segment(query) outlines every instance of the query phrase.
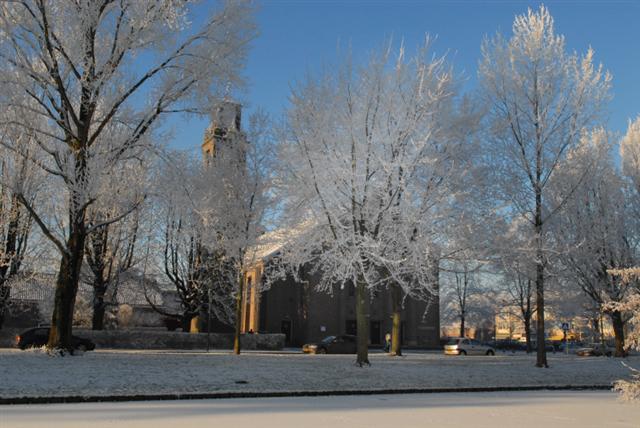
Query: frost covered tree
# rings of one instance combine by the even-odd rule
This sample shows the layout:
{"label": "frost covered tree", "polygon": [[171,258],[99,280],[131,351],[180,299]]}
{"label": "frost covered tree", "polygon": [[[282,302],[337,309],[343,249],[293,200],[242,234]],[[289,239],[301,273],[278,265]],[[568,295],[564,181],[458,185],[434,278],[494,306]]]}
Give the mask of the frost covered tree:
{"label": "frost covered tree", "polygon": [[457,114],[457,81],[444,58],[430,55],[428,39],[413,58],[406,57],[403,47],[395,55],[390,45],[372,55],[366,64],[358,66],[349,61],[317,77],[310,77],[293,91],[281,143],[281,174],[278,180],[285,199],[283,203],[286,222],[298,232],[284,246],[281,258],[284,264],[296,268],[301,266],[317,280],[317,290],[329,292],[333,287],[355,284],[357,336],[357,365],[368,365],[368,305],[371,293],[382,288],[397,288],[403,296],[426,300],[437,297],[437,262],[446,231],[453,221],[452,205],[465,192],[458,186],[467,166],[466,140],[471,128],[467,117]]}
{"label": "frost covered tree", "polygon": [[[637,265],[637,253],[640,225],[629,204],[631,198],[626,198],[625,183],[617,168],[610,137],[606,131],[600,129],[584,135],[579,145],[568,155],[575,166],[564,171],[563,187],[574,187],[576,182],[582,182],[576,189],[574,198],[566,204],[564,214],[553,220],[552,225],[558,246],[558,260],[567,283],[575,282],[598,309],[611,317],[616,343],[616,356],[624,356],[624,326],[629,317],[621,311],[604,309],[607,302],[621,302],[634,291],[635,283],[621,281],[620,277],[609,275],[609,270]],[[585,170],[590,172],[584,177]]]}
{"label": "frost covered tree", "polygon": [[507,301],[517,308],[516,316],[522,320],[525,333],[526,347],[528,353],[532,351],[531,330],[532,319],[535,312],[535,304],[533,300],[534,294],[534,284],[530,274],[530,269],[513,260],[510,264],[505,266],[505,276],[504,281],[507,292]]}
{"label": "frost covered tree", "polygon": [[563,194],[555,193],[553,200],[548,193],[557,180],[558,172],[565,168],[569,151],[576,145],[583,130],[597,123],[604,104],[609,98],[611,76],[593,63],[594,52],[590,49],[582,56],[566,53],[564,36],[556,35],[553,18],[542,5],[538,11],[529,10],[527,14],[515,17],[512,38],[506,39],[499,34],[483,42],[479,73],[482,98],[489,108],[487,119],[486,161],[491,167],[490,180],[493,184],[497,199],[506,206],[512,215],[520,216],[531,225],[533,244],[528,250],[528,256],[535,261],[537,353],[536,367],[548,367],[544,343],[544,309],[545,269],[548,262],[548,223],[572,196],[574,188],[566,188]]}
{"label": "frost covered tree", "polygon": [[174,285],[180,305],[180,312],[175,313],[159,307],[149,300],[155,310],[168,317],[175,319],[181,324],[183,331],[189,331],[191,320],[206,308],[207,312],[213,312],[215,317],[223,323],[232,324],[234,311],[233,286],[236,275],[229,263],[219,251],[215,251],[208,239],[216,236],[210,233],[211,207],[214,182],[209,180],[205,163],[200,158],[181,153],[173,152],[164,157],[169,160],[159,164],[156,169],[156,190],[152,199],[153,215],[157,220],[156,224],[160,255],[161,270],[169,281]]}
{"label": "frost covered tree", "polygon": [[244,61],[247,43],[254,34],[250,4],[242,1],[227,1],[199,28],[193,28],[188,18],[189,3],[172,0],[148,2],[133,0],[70,1],[22,0],[0,4],[0,95],[0,105],[15,118],[8,125],[33,138],[43,154],[37,164],[59,182],[58,190],[68,201],[64,235],[57,234],[24,195],[17,195],[44,234],[57,248],[61,256],[48,347],[71,349],[72,316],[87,236],[103,225],[119,221],[138,205],[132,200],[129,208],[115,216],[94,219],[88,224],[87,211],[100,197],[100,177],[112,173],[123,160],[144,155],[145,148],[156,142],[150,136],[161,119],[170,113],[183,112],[204,113],[211,104],[211,94],[238,82],[238,72]]}

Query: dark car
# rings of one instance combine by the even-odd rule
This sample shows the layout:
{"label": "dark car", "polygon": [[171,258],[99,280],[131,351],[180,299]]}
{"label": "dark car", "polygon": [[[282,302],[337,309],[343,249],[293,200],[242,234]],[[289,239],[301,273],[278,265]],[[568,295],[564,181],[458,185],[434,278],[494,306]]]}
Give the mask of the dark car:
{"label": "dark car", "polygon": [[[28,348],[37,347],[41,347],[47,344],[49,335],[49,327],[37,327],[25,331],[16,337],[16,346],[23,350]],[[72,345],[74,349],[82,351],[90,351],[95,349],[95,344],[88,339],[72,336]]]}
{"label": "dark car", "polygon": [[488,344],[495,349],[505,352],[508,351],[514,352],[517,351],[526,351],[526,343],[521,342],[517,340],[507,339],[500,339]]}
{"label": "dark car", "polygon": [[302,349],[304,353],[323,354],[355,354],[357,351],[357,347],[356,336],[352,335],[340,335],[336,336],[329,336],[317,343],[305,344]]}

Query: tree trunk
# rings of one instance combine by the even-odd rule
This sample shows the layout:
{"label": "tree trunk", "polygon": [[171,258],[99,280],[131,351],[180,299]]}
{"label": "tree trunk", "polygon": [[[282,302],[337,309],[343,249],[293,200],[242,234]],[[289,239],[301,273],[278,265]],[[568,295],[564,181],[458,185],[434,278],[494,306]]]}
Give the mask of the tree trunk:
{"label": "tree trunk", "polygon": [[462,311],[460,317],[460,332],[459,337],[465,337],[465,315],[464,311]]}
{"label": "tree trunk", "polygon": [[401,345],[401,309],[402,289],[397,284],[392,286],[392,322],[391,343],[390,356],[402,356]]}
{"label": "tree trunk", "polygon": [[104,323],[105,307],[104,303],[103,296],[99,302],[100,303],[96,303],[94,297],[94,302],[92,318],[92,330],[104,330]]}
{"label": "tree trunk", "polygon": [[610,313],[611,318],[614,331],[615,339],[615,357],[625,357],[626,353],[624,347],[625,342],[624,331],[624,323],[622,317],[621,311],[615,311]]}
{"label": "tree trunk", "polygon": [[47,348],[52,349],[60,349],[71,352],[73,351],[72,342],[72,331],[73,315],[80,274],[84,253],[84,243],[86,236],[86,231],[84,225],[84,217],[79,221],[71,222],[69,239],[66,246],[68,253],[62,255],[56,285],[54,306],[49,337]]}
{"label": "tree trunk", "polygon": [[69,196],[69,235],[64,248],[60,248],[62,255],[57,279],[52,319],[47,348],[73,352],[72,343],[72,334],[73,314],[85,249],[85,243],[87,235],[86,224],[86,183],[87,166],[86,147],[77,140],[68,142],[75,151],[75,182],[78,187],[73,188]]}
{"label": "tree trunk", "polygon": [[9,303],[10,293],[10,287],[5,285],[0,285],[0,328],[1,330],[4,322],[5,314],[7,307]]}
{"label": "tree trunk", "polygon": [[185,311],[184,311],[182,317],[181,315],[180,322],[181,328],[183,332],[190,332],[191,325],[191,321],[193,317],[194,316],[192,311],[188,310],[187,310]]}
{"label": "tree trunk", "polygon": [[536,171],[535,200],[535,219],[534,226],[535,230],[536,258],[536,312],[537,316],[536,323],[537,345],[536,367],[543,367],[548,368],[545,344],[544,293],[544,258],[542,238],[543,231],[542,208],[542,195],[540,187],[541,167],[540,169],[541,155],[539,152],[537,156]]}
{"label": "tree trunk", "polygon": [[356,286],[356,313],[357,335],[357,357],[356,364],[361,367],[364,365],[370,365],[368,358],[368,344],[369,328],[368,323],[369,319],[368,306],[368,295],[365,283],[363,279],[360,279]]}
{"label": "tree trunk", "polygon": [[531,337],[531,314],[524,316],[524,326],[526,342],[526,350],[527,354],[532,352]]}
{"label": "tree trunk", "polygon": [[239,355],[241,351],[240,340],[242,317],[242,301],[244,290],[244,281],[241,272],[238,279],[238,290],[236,298],[236,308],[234,341],[234,345],[233,350],[234,354]]}
{"label": "tree trunk", "polygon": [[101,278],[95,277],[93,287],[94,294],[93,301],[92,328],[92,330],[103,330],[104,328],[105,304],[104,299],[107,287],[104,283]]}
{"label": "tree trunk", "polygon": [[544,268],[542,260],[538,260],[536,268],[536,313],[537,317],[536,322],[537,346],[536,367],[548,367],[545,345],[544,305],[544,276],[543,272]]}

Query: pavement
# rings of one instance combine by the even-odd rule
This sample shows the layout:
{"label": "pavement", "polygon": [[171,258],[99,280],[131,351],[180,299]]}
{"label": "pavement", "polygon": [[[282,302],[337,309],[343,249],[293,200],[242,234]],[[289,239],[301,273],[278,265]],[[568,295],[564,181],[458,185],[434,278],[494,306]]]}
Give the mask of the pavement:
{"label": "pavement", "polygon": [[2,406],[0,410],[0,427],[5,428],[31,428],[38,427],[59,428],[92,427],[163,428],[217,426],[279,428],[297,427],[314,428],[344,428],[462,427],[486,428],[505,427],[532,428],[565,428],[569,427],[592,428],[638,428],[640,419],[640,405],[619,402],[615,393],[600,391],[522,391],[512,392],[349,396],[227,399],[223,400],[163,401]]}

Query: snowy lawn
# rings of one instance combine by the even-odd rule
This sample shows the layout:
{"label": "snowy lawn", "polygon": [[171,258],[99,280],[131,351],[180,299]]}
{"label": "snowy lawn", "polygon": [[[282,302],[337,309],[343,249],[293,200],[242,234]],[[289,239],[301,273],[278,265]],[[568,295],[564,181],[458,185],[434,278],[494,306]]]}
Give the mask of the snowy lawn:
{"label": "snowy lawn", "polygon": [[117,427],[140,428],[239,427],[286,428],[290,427],[321,428],[455,427],[491,428],[502,427],[535,428],[637,428],[640,417],[640,405],[620,403],[614,393],[602,391],[517,391],[515,392],[388,395],[361,396],[305,397],[176,401],[156,401],[125,403],[94,403],[4,406],[0,410],[0,425],[15,428],[87,428]]}
{"label": "snowy lawn", "polygon": [[[50,357],[42,353],[0,349],[0,398],[50,396],[82,396],[240,392],[355,390],[426,388],[521,386],[607,385],[617,379],[629,377],[629,370],[617,359],[602,357],[580,357],[549,354],[550,369],[539,369],[534,367],[535,356],[523,354],[474,357],[445,356],[439,353],[408,352],[403,358],[393,358],[381,353],[371,353],[371,367],[361,368],[354,366],[355,355],[320,355],[286,354],[250,352],[237,356],[222,352],[121,351],[100,350],[73,357]],[[636,367],[640,366],[640,356],[626,358],[627,363]]]}

